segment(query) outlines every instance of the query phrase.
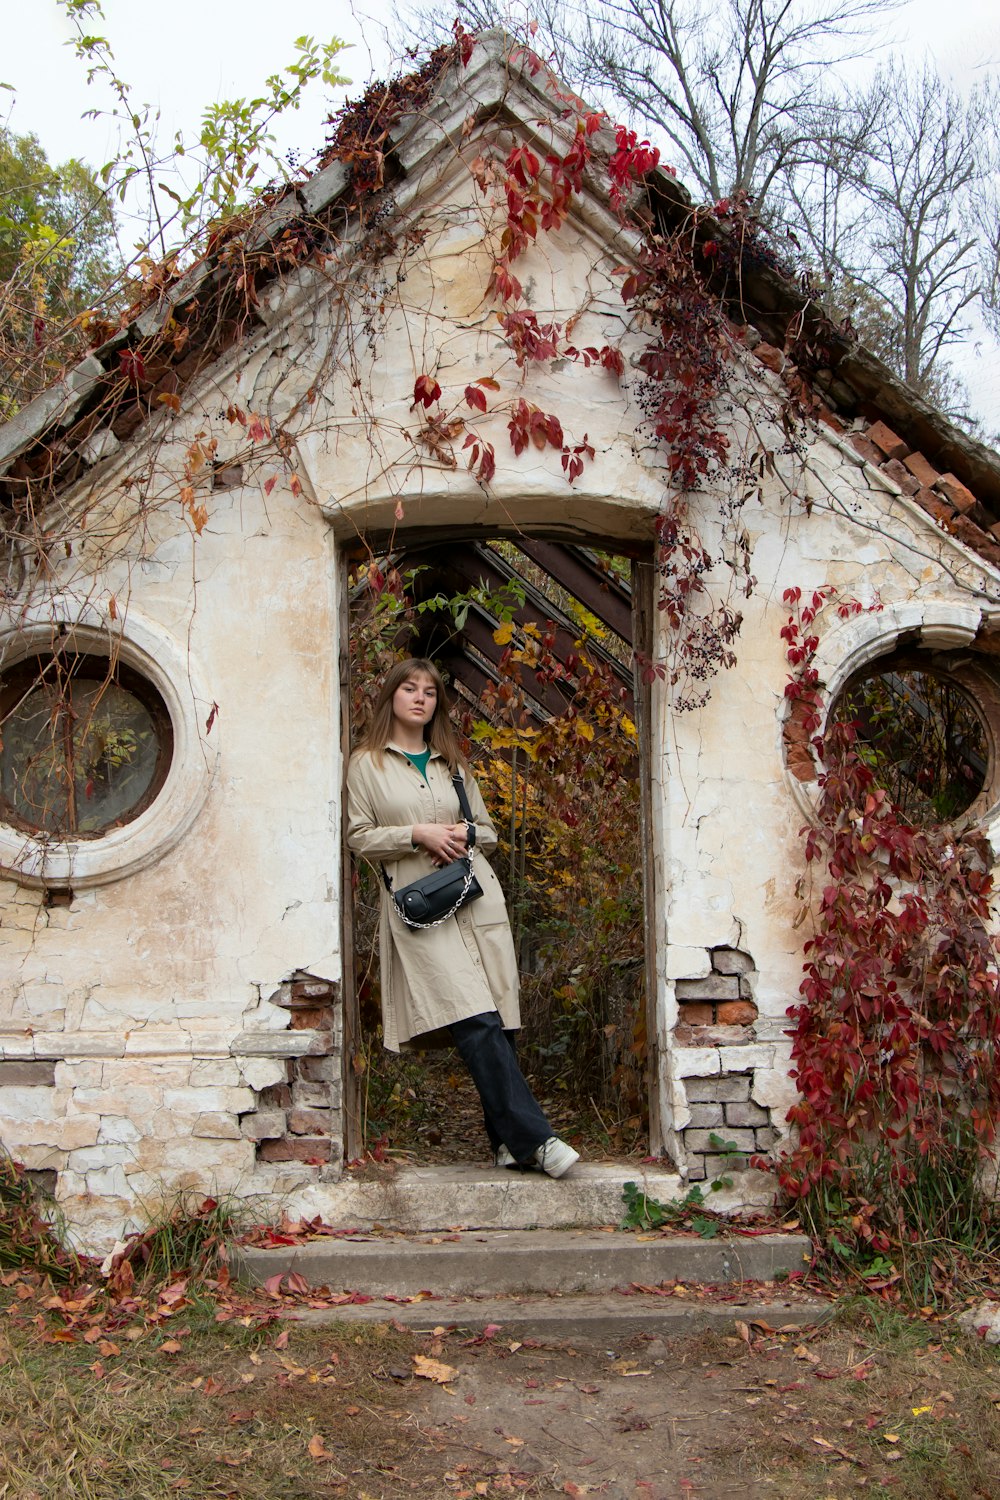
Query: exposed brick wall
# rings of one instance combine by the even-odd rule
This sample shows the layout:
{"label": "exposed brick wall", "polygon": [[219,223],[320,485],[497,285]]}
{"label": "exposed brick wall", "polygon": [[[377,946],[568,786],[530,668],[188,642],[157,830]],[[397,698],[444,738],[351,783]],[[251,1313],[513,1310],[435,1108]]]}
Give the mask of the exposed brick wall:
{"label": "exposed brick wall", "polygon": [[753,1040],[752,1027],[758,1016],[748,976],[754,969],[752,957],[733,948],[710,949],[711,971],[707,976],[676,981],[675,990],[679,1011],[675,1040],[679,1046],[731,1046]]}
{"label": "exposed brick wall", "polygon": [[951,472],[941,473],[920,451],[912,451],[906,442],[880,420],[874,422],[864,431],[850,433],[847,440],[860,456],[881,470],[923,509],[936,523],[994,566],[1000,566],[1000,528],[972,491]]}
{"label": "exposed brick wall", "polygon": [[739,1049],[754,1043],[757,1008],[753,998],[754,959],[747,952],[727,946],[709,949],[710,974],[674,982],[679,1014],[673,1038],[679,1047],[726,1049],[722,1073],[684,1079],[689,1118],[680,1131],[690,1180],[695,1182],[714,1179],[733,1166],[731,1154],[749,1155],[767,1152],[777,1139],[769,1108],[754,1101],[754,1068],[739,1069]]}
{"label": "exposed brick wall", "polygon": [[[733,324],[733,332],[764,367],[779,377],[805,411],[843,437],[860,457],[886,474],[942,527],[992,565],[1000,568],[1000,521],[953,472],[944,472],[878,417],[868,422],[856,416],[842,421],[825,403],[821,391],[837,404],[842,402],[844,414],[858,412],[858,392],[825,371],[826,378],[808,379],[798,371],[791,348],[780,349],[763,338],[757,328]],[[793,773],[806,780],[804,761]]]}
{"label": "exposed brick wall", "polygon": [[240,1130],[245,1138],[255,1141],[257,1159],[266,1162],[297,1162],[321,1166],[340,1159],[343,1149],[341,1122],[341,1073],[334,1053],[339,987],[335,982],[322,980],[306,975],[296,975],[270,997],[271,1002],[289,1011],[289,1030],[311,1030],[328,1039],[327,1053],[291,1058],[285,1064],[285,1080],[265,1087],[257,1093],[255,1108],[240,1115]]}
{"label": "exposed brick wall", "polygon": [[724,1141],[733,1150],[747,1157],[755,1153],[766,1154],[778,1138],[778,1133],[772,1126],[769,1109],[754,1102],[752,1098],[754,1075],[751,1071],[684,1080],[691,1122],[683,1131],[689,1179],[695,1182],[717,1178],[733,1165],[731,1158],[719,1149],[718,1141]]}

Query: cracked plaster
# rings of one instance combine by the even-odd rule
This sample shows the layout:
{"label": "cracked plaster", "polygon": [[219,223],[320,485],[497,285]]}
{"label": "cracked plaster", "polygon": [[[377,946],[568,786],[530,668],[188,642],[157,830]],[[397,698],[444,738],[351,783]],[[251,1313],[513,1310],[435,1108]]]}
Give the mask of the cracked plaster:
{"label": "cracked plaster", "polygon": [[[435,368],[452,392],[491,370],[519,381],[485,316],[474,329],[490,245],[475,236],[476,190],[453,175],[440,230],[404,252],[406,279],[398,292],[391,255],[356,327],[323,273],[303,268],[265,296],[269,325],[248,352],[227,355],[185,395],[180,415],[160,420],[154,495],[172,498],[151,508],[139,568],[112,560],[104,578],[154,624],[198,679],[197,723],[218,703],[214,728],[199,735],[219,766],[193,825],[167,857],[121,881],[76,894],[71,908],[44,910],[35,891],[3,881],[0,940],[20,966],[0,1019],[3,1057],[56,1059],[56,1088],[0,1089],[5,1130],[29,1163],[57,1167],[63,1209],[94,1241],[117,1233],[137,1191],[147,1195],[171,1181],[295,1195],[303,1207],[333,1201],[309,1167],[258,1163],[236,1117],[252,1115],[260,1090],[284,1081],[288,1059],[323,1053],[321,1033],[289,1030],[289,1013],[269,999],[298,968],[339,979],[340,761],[337,653],[341,571],[333,540],[392,523],[401,498],[405,524],[537,526],[648,541],[663,491],[663,462],[635,432],[637,381],[579,367],[529,371],[523,387],[537,404],[571,414],[574,439],[586,429],[598,455],[569,492],[554,454],[513,458],[499,408],[475,424],[497,446],[498,478],[486,496],[463,467],[435,468],[413,447],[419,419],[410,409],[415,373]],[[858,652],[885,648],[877,622],[933,622],[928,640],[968,639],[980,608],[1000,608],[998,579],[839,440],[818,432],[802,457],[777,454],[774,472],[744,510],[758,588],[746,601],[735,669],[716,678],[706,707],[678,716],[654,689],[653,789],[659,937],[656,967],[666,1123],[688,1118],[682,1080],[753,1070],[752,1098],[780,1120],[791,1101],[785,1009],[798,994],[802,952],[790,939],[802,812],[786,784],[779,753],[784,681],[782,590],[830,583],[870,603],[877,588],[887,612],[855,623],[821,622],[823,675],[832,680]],[[584,308],[575,343],[621,343],[630,372],[643,338],[623,325],[615,286],[599,284],[601,211],[595,210],[525,259],[537,307],[562,320]],[[667,1047],[675,980],[709,974],[708,948],[734,946],[753,956],[758,1039],[745,1047]],[[199,487],[210,522],[194,542],[173,500],[188,443],[206,424],[219,439],[218,460],[245,460],[245,434],[218,419],[229,402],[289,424],[289,461],[245,461],[243,483],[225,491]],[[770,413],[781,385],[749,358],[730,393],[734,439],[755,429],[778,450],[784,440]],[[140,439],[118,446],[95,433],[103,462],[67,497],[81,512],[123,514],[114,488],[135,458]],[[373,274],[359,259],[352,282],[355,313]],[[711,494],[691,498],[711,538]],[[428,192],[417,171],[399,201]],[[84,538],[82,558],[97,561],[97,541]],[[362,381],[369,417],[360,412],[354,380]],[[287,485],[292,466],[304,481],[298,496]],[[435,202],[420,205],[431,225]]]}

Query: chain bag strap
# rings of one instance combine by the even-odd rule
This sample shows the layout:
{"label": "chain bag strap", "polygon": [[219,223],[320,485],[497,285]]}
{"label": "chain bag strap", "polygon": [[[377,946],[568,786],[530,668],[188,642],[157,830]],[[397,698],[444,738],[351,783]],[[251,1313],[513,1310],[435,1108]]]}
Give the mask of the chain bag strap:
{"label": "chain bag strap", "polygon": [[[424,930],[438,927],[455,915],[460,908],[484,894],[473,869],[472,857],[476,838],[476,828],[461,775],[457,771],[452,778],[467,831],[467,855],[395,891],[383,865],[382,870],[383,880],[399,916],[409,928]],[[408,907],[426,913],[432,919],[423,921],[412,915]],[[440,910],[441,902],[446,903],[446,910]]]}

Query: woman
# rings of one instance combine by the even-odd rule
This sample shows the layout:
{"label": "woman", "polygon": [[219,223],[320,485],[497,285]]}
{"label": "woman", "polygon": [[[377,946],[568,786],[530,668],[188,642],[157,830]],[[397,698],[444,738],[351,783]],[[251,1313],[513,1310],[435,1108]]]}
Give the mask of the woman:
{"label": "woman", "polygon": [[382,891],[379,934],[384,1045],[391,1050],[453,1042],[476,1083],[497,1166],[535,1166],[559,1178],[578,1160],[578,1153],[555,1136],[516,1063],[513,1034],[520,1025],[516,958],[501,887],[483,854],[496,848],[497,837],[474,779],[464,766],[448,714],[444,684],[438,669],[428,660],[408,659],[390,669],[378,695],[370,725],[351,757],[348,772],[348,842],[351,850],[383,869],[396,889],[465,854],[470,841],[452,776],[462,772],[474,824],[473,866],[484,894],[433,928],[408,928],[384,887]]}

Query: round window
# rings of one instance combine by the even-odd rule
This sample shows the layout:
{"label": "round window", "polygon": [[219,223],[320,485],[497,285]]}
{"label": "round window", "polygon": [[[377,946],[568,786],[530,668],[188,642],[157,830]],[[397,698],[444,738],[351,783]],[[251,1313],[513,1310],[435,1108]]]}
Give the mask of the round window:
{"label": "round window", "polygon": [[160,696],[146,679],[126,665],[98,655],[68,651],[30,657],[5,673],[0,682],[0,816],[9,824],[29,832],[74,839],[96,838],[135,819],[152,801],[163,784],[171,759],[173,740],[170,717]]}
{"label": "round window", "polygon": [[924,825],[952,820],[967,811],[989,786],[991,778],[990,738],[982,709],[973,692],[982,673],[941,670],[927,662],[928,653],[909,653],[873,664],[850,680],[833,708],[833,720],[854,723],[857,733],[857,749],[878,782],[909,822]]}

